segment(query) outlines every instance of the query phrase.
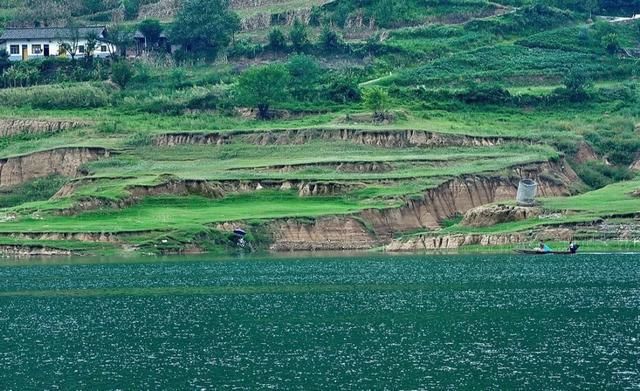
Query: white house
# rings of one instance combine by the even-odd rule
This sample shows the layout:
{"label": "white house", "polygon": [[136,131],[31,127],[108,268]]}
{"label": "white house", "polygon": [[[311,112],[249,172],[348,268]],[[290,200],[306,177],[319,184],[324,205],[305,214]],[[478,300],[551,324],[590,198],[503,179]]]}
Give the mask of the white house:
{"label": "white house", "polygon": [[107,42],[107,29],[103,26],[83,27],[75,29],[65,28],[7,28],[0,37],[0,50],[5,48],[12,61],[16,61],[53,56],[70,56],[63,47],[62,42],[74,48],[76,58],[86,56],[87,38],[93,35],[97,38],[97,45],[93,55],[97,57],[107,57],[116,50],[115,46]]}

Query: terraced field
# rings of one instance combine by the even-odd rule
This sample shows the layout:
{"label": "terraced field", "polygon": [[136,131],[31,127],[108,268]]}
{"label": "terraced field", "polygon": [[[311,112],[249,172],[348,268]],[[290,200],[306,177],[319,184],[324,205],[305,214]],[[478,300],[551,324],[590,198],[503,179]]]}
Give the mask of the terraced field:
{"label": "terraced field", "polygon": [[[628,55],[640,41],[638,25],[587,21],[584,13],[511,1],[503,4],[474,0],[431,2],[420,8],[412,0],[383,18],[380,1],[367,5],[341,0],[330,2],[270,1],[232,2],[242,19],[259,24],[246,26],[238,41],[261,48],[251,57],[229,55],[217,63],[180,65],[144,60],[135,62],[133,79],[124,89],[104,80],[52,82],[25,88],[0,88],[0,245],[6,252],[45,253],[135,251],[153,254],[192,251],[238,251],[232,229],[244,227],[252,250],[331,250],[385,248],[392,250],[426,250],[482,245],[507,246],[553,236],[562,228],[566,235],[598,231],[603,221],[636,227],[640,208],[636,168],[640,168],[640,125],[638,59]],[[294,74],[281,100],[272,104],[273,119],[258,120],[253,109],[236,102],[238,77],[250,65],[276,62],[292,68],[293,52],[272,53],[264,43],[273,22],[286,32],[297,17],[308,24],[311,7],[342,36],[339,52],[332,53],[315,41],[323,26],[308,26],[310,41],[306,56],[320,75],[302,87]],[[468,210],[496,203],[513,205],[518,181],[529,177],[539,182],[541,216],[484,227],[466,227],[460,220]],[[384,121],[375,121],[365,95],[377,87],[387,96]],[[170,10],[169,4],[143,5],[141,17],[153,16],[154,9]],[[603,42],[614,34],[621,49],[612,54]],[[629,234],[612,237],[623,242],[637,239],[632,228]],[[571,76],[585,81],[572,91]]]}

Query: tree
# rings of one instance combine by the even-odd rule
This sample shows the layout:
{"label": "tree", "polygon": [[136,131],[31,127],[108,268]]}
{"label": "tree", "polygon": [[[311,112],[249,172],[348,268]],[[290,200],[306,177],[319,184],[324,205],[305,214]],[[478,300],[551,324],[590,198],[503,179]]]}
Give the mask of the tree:
{"label": "tree", "polygon": [[124,11],[124,16],[126,20],[134,20],[138,16],[140,5],[140,0],[125,0],[123,1]]}
{"label": "tree", "polygon": [[158,43],[163,29],[159,21],[155,19],[144,19],[138,26],[138,30],[144,35],[145,39],[145,48],[151,48],[155,47]]}
{"label": "tree", "polygon": [[269,119],[269,109],[272,105],[285,100],[287,96],[287,88],[290,79],[287,70],[283,65],[276,64],[259,67],[250,68],[240,76],[236,92],[238,102],[243,105],[251,106],[257,108],[259,118],[265,119]]}
{"label": "tree", "polygon": [[92,31],[87,34],[86,38],[85,57],[86,61],[88,64],[92,63],[93,59],[93,55],[96,48],[98,44],[98,35],[94,32]]}
{"label": "tree", "polygon": [[8,52],[4,49],[0,49],[0,74],[11,65]]}
{"label": "tree", "polygon": [[291,78],[290,85],[293,95],[299,99],[306,99],[313,90],[320,78],[320,69],[317,63],[310,57],[306,55],[294,55],[289,60],[286,66]]}
{"label": "tree", "polygon": [[80,33],[80,29],[72,20],[67,23],[66,29],[68,33],[66,37],[60,37],[59,47],[66,53],[70,55],[74,62],[79,49]]}
{"label": "tree", "polygon": [[227,47],[231,41],[233,34],[240,29],[240,18],[229,9],[229,0],[185,0],[175,19],[171,35],[173,41],[182,45],[183,50],[200,55],[204,55],[205,58],[214,59],[220,49]]}
{"label": "tree", "polygon": [[[133,40],[133,35],[125,26],[118,24],[114,24],[107,32],[106,41],[112,45],[106,45],[110,51],[110,55],[113,59],[119,55],[125,58],[127,49],[131,44]],[[114,48],[120,52],[113,52]]]}
{"label": "tree", "polygon": [[329,26],[324,26],[319,38],[319,45],[324,52],[328,54],[336,54],[342,51],[343,46],[343,42],[341,38],[336,31],[332,30]]}
{"label": "tree", "polygon": [[270,31],[268,38],[269,42],[268,46],[272,51],[277,52],[285,51],[287,46],[286,37],[280,28],[275,28]]}
{"label": "tree", "polygon": [[618,35],[615,33],[610,33],[606,35],[602,38],[602,42],[607,52],[612,55],[617,53],[620,49],[621,47],[619,42]]}
{"label": "tree", "polygon": [[567,74],[563,82],[568,96],[569,100],[576,102],[583,101],[588,98],[588,94],[586,90],[591,84],[590,80],[588,78],[582,70],[576,69],[571,69]]}
{"label": "tree", "polygon": [[372,87],[364,92],[364,102],[366,107],[373,111],[375,119],[383,118],[386,112],[389,101],[389,97],[386,91],[379,87]]}
{"label": "tree", "polygon": [[309,44],[308,31],[306,26],[298,19],[296,19],[293,25],[289,35],[293,47],[296,52],[303,52]]}
{"label": "tree", "polygon": [[112,64],[111,69],[111,77],[112,81],[119,85],[121,88],[125,88],[133,76],[133,71],[131,65],[126,61],[122,60],[116,62]]}

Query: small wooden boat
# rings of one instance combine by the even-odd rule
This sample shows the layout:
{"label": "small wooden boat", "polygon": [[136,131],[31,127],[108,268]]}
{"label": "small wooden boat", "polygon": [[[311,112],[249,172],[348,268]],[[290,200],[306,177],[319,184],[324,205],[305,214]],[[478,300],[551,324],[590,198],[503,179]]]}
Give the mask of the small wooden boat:
{"label": "small wooden boat", "polygon": [[535,255],[545,255],[549,254],[562,255],[567,255],[576,254],[569,251],[551,251],[545,252],[533,249],[514,249],[515,252],[520,254]]}

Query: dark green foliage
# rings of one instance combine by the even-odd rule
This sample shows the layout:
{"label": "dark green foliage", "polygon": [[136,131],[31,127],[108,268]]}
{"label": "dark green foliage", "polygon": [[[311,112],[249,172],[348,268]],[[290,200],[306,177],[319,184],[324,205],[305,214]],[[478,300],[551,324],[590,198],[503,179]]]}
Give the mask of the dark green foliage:
{"label": "dark green foliage", "polygon": [[307,48],[309,44],[308,30],[306,26],[298,19],[296,19],[293,24],[292,28],[289,34],[289,37],[292,44],[293,49],[297,52],[304,52]]}
{"label": "dark green foliage", "polygon": [[8,208],[20,205],[27,202],[47,200],[53,196],[66,182],[66,178],[58,175],[53,175],[46,177],[33,180],[12,188],[4,189],[0,191],[0,208]]}
{"label": "dark green foliage", "polygon": [[508,90],[505,89],[498,85],[492,84],[473,84],[461,93],[459,93],[457,97],[466,103],[475,104],[495,104],[506,103],[511,100],[511,95]]}
{"label": "dark green foliage", "polygon": [[612,183],[624,180],[628,180],[634,177],[633,173],[626,167],[612,166],[597,161],[593,161],[575,166],[575,171],[587,185],[594,189],[602,188]]}
{"label": "dark green foliage", "polygon": [[343,52],[345,48],[344,42],[342,38],[336,31],[332,29],[328,26],[324,26],[322,31],[319,37],[318,45],[321,51],[327,54],[338,54]]}
{"label": "dark green foliage", "polygon": [[350,73],[338,74],[331,75],[329,84],[327,91],[328,98],[336,102],[342,103],[355,102],[361,100],[361,92],[357,78],[354,74]]}
{"label": "dark green foliage", "polygon": [[124,13],[125,19],[129,20],[133,20],[137,18],[140,6],[140,0],[125,0],[123,1],[124,9]]}
{"label": "dark green foliage", "polygon": [[228,0],[185,0],[176,16],[171,33],[172,41],[181,45],[184,50],[198,57],[202,57],[210,60],[215,58],[219,50],[228,46],[234,33],[240,29],[240,20],[236,13],[230,10]]}
{"label": "dark green foliage", "polygon": [[620,49],[621,48],[619,40],[617,34],[613,33],[609,33],[602,38],[602,43],[608,53],[612,55],[617,53]]}
{"label": "dark green foliage", "polygon": [[366,90],[363,95],[363,100],[366,107],[371,110],[376,118],[383,118],[389,104],[389,96],[386,91],[379,87],[374,87]]}
{"label": "dark green foliage", "polygon": [[640,150],[640,139],[632,121],[626,121],[611,124],[605,128],[599,128],[594,131],[590,131],[585,134],[585,138],[594,148],[598,154],[605,157],[611,163],[615,165],[628,166],[633,162]]}
{"label": "dark green foliage", "polygon": [[576,102],[586,101],[589,97],[587,90],[591,85],[591,82],[582,69],[574,68],[566,75],[563,83],[565,87],[564,91],[560,90],[555,91],[557,95],[566,95],[569,101]]}
{"label": "dark green foliage", "polygon": [[146,42],[147,47],[149,48],[157,46],[163,29],[159,21],[155,19],[146,19],[138,24],[138,30],[144,35]]}
{"label": "dark green foliage", "polygon": [[300,100],[306,100],[310,98],[315,91],[318,82],[321,76],[321,71],[318,65],[313,58],[305,55],[295,55],[290,58],[286,66],[291,77],[290,84],[290,89],[293,96]]}
{"label": "dark green foliage", "polygon": [[6,69],[7,69],[10,65],[9,55],[5,49],[1,49],[0,52],[0,75]]}
{"label": "dark green foliage", "polygon": [[287,96],[287,89],[290,79],[289,73],[284,65],[268,65],[266,66],[250,68],[241,75],[238,81],[238,86],[236,90],[236,97],[239,104],[258,108],[258,118],[267,119],[270,117],[269,110],[272,105],[286,100]]}
{"label": "dark green foliage", "polygon": [[286,51],[287,47],[287,40],[285,35],[280,28],[275,27],[269,32],[268,39],[268,44],[269,50],[276,52],[282,52]]}
{"label": "dark green foliage", "polygon": [[111,79],[122,88],[125,88],[134,75],[133,70],[130,64],[126,61],[119,61],[112,64],[111,69]]}
{"label": "dark green foliage", "polygon": [[235,58],[243,57],[248,58],[255,58],[263,53],[264,49],[262,45],[254,43],[249,40],[245,39],[235,40],[234,44],[229,48],[228,53],[230,57]]}

